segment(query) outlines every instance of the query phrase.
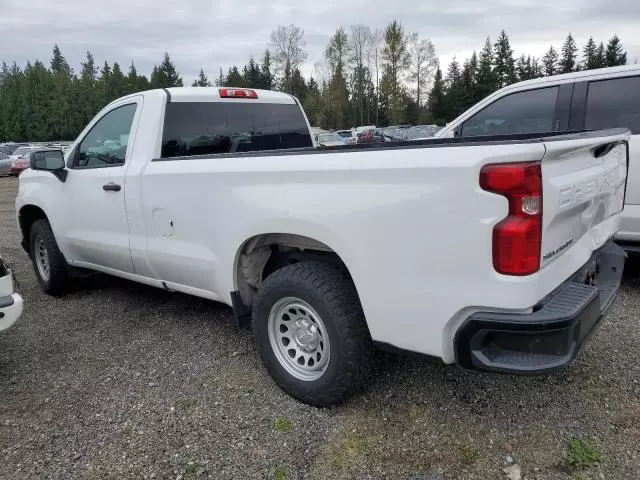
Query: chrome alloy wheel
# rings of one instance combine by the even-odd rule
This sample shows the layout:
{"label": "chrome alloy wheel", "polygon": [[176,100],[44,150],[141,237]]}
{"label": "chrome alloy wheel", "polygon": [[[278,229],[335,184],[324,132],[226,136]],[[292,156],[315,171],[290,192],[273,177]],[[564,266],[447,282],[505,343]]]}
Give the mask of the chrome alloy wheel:
{"label": "chrome alloy wheel", "polygon": [[40,276],[45,282],[49,280],[50,276],[50,266],[48,254],[43,238],[40,236],[36,239],[35,246],[36,246],[34,254],[35,256],[35,262]]}
{"label": "chrome alloy wheel", "polygon": [[272,307],[268,320],[268,334],[272,349],[280,365],[290,374],[296,378],[305,381],[311,381],[316,380],[322,376],[326,370],[330,356],[330,347],[327,330],[322,320],[315,310],[307,303],[295,297],[286,297],[277,301]]}

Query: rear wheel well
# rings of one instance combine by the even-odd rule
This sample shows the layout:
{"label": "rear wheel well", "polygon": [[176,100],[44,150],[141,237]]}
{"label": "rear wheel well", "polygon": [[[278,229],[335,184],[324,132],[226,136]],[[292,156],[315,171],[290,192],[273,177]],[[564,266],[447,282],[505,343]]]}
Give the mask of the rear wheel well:
{"label": "rear wheel well", "polygon": [[25,205],[20,209],[18,217],[19,219],[19,224],[22,236],[22,245],[26,252],[30,253],[29,237],[32,225],[36,221],[40,219],[47,219],[45,212],[40,208],[34,205]]}
{"label": "rear wheel well", "polygon": [[348,269],[338,254],[325,244],[311,238],[299,235],[271,233],[253,237],[243,244],[238,254],[235,271],[237,288],[244,304],[251,307],[255,294],[262,283],[269,275],[286,266],[304,261],[313,260],[333,265],[344,269],[348,274]]}

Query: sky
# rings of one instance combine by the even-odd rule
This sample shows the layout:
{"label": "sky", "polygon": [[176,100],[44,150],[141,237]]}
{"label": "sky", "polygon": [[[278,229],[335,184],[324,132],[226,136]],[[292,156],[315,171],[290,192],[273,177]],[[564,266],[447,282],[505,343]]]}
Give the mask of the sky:
{"label": "sky", "polygon": [[294,23],[304,30],[308,58],[302,71],[307,75],[313,74],[313,64],[322,59],[324,48],[336,28],[343,25],[348,32],[352,24],[364,24],[374,29],[382,29],[393,19],[399,20],[408,33],[417,32],[419,36],[432,40],[444,69],[453,56],[462,61],[475,49],[480,50],[488,34],[494,40],[502,29],[506,30],[516,54],[542,56],[552,43],[557,49],[570,31],[581,48],[591,34],[596,41],[605,41],[615,33],[620,37],[631,64],[640,57],[640,3],[636,0],[472,0],[439,1],[397,0],[320,0],[316,1],[278,0],[263,2],[256,0],[66,0],[62,2],[51,0],[0,0],[0,60],[15,61],[22,66],[29,60],[40,59],[48,65],[53,45],[57,43],[71,66],[78,71],[89,49],[98,63],[119,61],[124,71],[133,60],[139,73],[150,74],[154,64],[159,64],[165,51],[169,53],[185,81],[189,83],[203,67],[210,79],[216,78],[221,67],[225,72],[233,63],[241,67],[253,54],[258,60],[269,45],[270,32],[280,25]]}

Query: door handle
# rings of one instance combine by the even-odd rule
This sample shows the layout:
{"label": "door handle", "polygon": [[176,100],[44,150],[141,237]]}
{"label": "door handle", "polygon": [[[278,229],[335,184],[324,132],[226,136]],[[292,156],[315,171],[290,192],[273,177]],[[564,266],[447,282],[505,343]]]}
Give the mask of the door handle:
{"label": "door handle", "polygon": [[121,186],[112,182],[106,183],[108,184],[103,185],[103,190],[108,191],[119,191],[121,190]]}

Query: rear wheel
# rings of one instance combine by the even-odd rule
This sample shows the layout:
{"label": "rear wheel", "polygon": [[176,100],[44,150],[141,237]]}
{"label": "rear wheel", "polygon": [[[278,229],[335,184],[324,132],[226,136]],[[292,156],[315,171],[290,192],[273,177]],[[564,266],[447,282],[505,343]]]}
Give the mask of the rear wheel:
{"label": "rear wheel", "polygon": [[335,404],[357,391],[366,380],[372,356],[372,345],[360,303],[353,283],[344,270],[319,262],[305,261],[279,269],[265,279],[255,299],[253,311],[253,327],[256,344],[266,368],[279,386],[289,394],[305,403],[316,406],[327,406]]}
{"label": "rear wheel", "polygon": [[35,273],[42,289],[47,293],[53,295],[59,295],[65,292],[68,287],[70,278],[69,273],[69,267],[58,247],[49,222],[45,219],[41,219],[34,222],[30,231],[30,251]]}

